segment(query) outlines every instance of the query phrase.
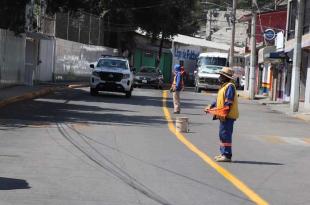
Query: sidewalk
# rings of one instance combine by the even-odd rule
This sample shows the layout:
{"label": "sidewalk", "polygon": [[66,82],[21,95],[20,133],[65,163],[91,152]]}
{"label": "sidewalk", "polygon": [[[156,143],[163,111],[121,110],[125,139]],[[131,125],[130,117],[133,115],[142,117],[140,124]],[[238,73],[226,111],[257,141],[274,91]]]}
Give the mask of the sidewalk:
{"label": "sidewalk", "polygon": [[26,100],[34,99],[35,98],[46,95],[60,89],[70,88],[83,87],[89,85],[86,83],[75,83],[71,84],[48,84],[44,85],[26,86],[22,85],[18,86],[14,86],[0,89],[0,108],[4,107],[10,104]]}
{"label": "sidewalk", "polygon": [[[299,111],[294,113],[294,112],[291,111],[290,107],[290,103],[288,102],[273,101],[269,100],[269,98],[265,96],[257,95],[255,98],[254,102],[259,104],[268,106],[271,110],[288,115],[289,116],[303,120],[307,122],[310,122],[310,110],[304,108],[304,103],[301,102],[299,106]],[[239,97],[246,99],[249,99],[247,93],[243,91],[238,91]]]}

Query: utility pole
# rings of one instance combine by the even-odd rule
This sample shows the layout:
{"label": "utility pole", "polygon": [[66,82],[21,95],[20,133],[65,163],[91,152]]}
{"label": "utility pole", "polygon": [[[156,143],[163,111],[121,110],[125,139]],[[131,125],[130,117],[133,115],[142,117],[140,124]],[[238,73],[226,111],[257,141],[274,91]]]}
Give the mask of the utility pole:
{"label": "utility pole", "polygon": [[257,15],[255,7],[256,1],[257,0],[252,0],[252,11],[251,30],[251,52],[250,67],[250,71],[249,94],[249,98],[252,100],[254,100],[255,96],[255,78],[256,60],[256,23]]}
{"label": "utility pole", "polygon": [[25,10],[25,25],[26,29],[28,32],[33,31],[33,26],[34,10],[34,0],[32,0],[26,5]]}
{"label": "utility pole", "polygon": [[[213,13],[211,9],[208,10],[208,0],[205,1],[205,5],[206,21],[206,40],[211,40],[212,32],[211,28],[212,26],[212,17]],[[209,24],[209,36],[208,33],[208,22]],[[208,15],[209,13],[209,17],[208,19]]]}
{"label": "utility pole", "polygon": [[212,39],[212,29],[211,31],[212,25],[212,17],[213,13],[211,9],[209,12],[210,16],[209,19],[210,17],[209,22],[209,33],[208,40],[211,41]]}
{"label": "utility pole", "polygon": [[277,0],[273,0],[276,2],[274,3],[275,5],[274,9],[276,12],[277,8]]}
{"label": "utility pole", "polygon": [[[210,40],[208,38],[208,33],[207,35],[208,31],[208,13],[209,15],[208,10],[208,1],[207,0],[205,1],[205,5],[206,19],[206,40]],[[210,30],[211,28],[211,23],[210,25]]]}
{"label": "utility pole", "polygon": [[298,112],[299,108],[300,88],[300,72],[301,62],[302,50],[301,45],[302,41],[303,27],[304,7],[304,0],[298,0],[297,3],[298,8],[297,9],[297,14],[295,22],[295,39],[293,59],[292,79],[291,88],[291,92],[290,107],[293,112]]}
{"label": "utility pole", "polygon": [[235,26],[236,14],[237,0],[233,0],[233,7],[231,19],[232,21],[232,27],[231,42],[229,58],[229,66],[232,67],[234,66],[234,52],[235,36]]}

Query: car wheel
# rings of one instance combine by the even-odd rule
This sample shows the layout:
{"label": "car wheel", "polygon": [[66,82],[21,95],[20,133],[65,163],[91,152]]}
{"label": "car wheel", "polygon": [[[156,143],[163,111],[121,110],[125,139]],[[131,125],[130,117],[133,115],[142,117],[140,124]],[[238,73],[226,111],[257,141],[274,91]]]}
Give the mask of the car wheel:
{"label": "car wheel", "polygon": [[130,98],[132,95],[132,91],[128,91],[124,94],[126,94],[126,98]]}
{"label": "car wheel", "polygon": [[98,95],[98,91],[94,88],[90,88],[90,93],[93,97],[94,96]]}

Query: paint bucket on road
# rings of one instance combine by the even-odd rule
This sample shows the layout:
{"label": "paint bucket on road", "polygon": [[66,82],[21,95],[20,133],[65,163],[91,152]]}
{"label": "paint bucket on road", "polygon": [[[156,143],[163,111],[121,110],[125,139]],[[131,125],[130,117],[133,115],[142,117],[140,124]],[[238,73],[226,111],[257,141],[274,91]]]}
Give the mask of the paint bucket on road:
{"label": "paint bucket on road", "polygon": [[177,118],[176,119],[176,130],[179,132],[187,132],[190,130],[188,129],[189,119],[186,117],[179,117]]}

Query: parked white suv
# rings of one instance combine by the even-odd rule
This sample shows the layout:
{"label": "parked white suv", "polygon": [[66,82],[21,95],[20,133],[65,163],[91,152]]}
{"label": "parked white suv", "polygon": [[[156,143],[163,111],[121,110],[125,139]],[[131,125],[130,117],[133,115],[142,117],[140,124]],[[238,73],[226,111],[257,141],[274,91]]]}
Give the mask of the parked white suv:
{"label": "parked white suv", "polygon": [[118,57],[101,57],[96,64],[97,65],[91,64],[90,66],[93,70],[90,79],[90,95],[97,95],[101,91],[118,92],[125,93],[128,98],[132,95],[134,75],[132,70],[130,68],[128,60],[124,58]]}

